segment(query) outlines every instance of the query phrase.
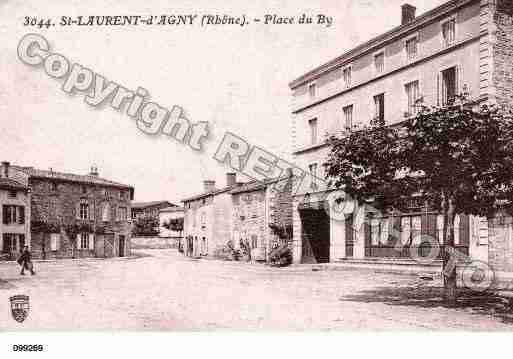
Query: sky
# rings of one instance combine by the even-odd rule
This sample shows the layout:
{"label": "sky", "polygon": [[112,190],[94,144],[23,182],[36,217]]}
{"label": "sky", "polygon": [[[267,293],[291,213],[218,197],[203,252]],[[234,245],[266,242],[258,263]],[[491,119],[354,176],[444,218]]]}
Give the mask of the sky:
{"label": "sky", "polygon": [[[177,203],[182,199],[202,192],[204,180],[216,180],[218,188],[225,185],[225,173],[231,170],[215,161],[213,156],[225,132],[229,131],[287,160],[291,160],[291,94],[288,85],[295,78],[367,40],[400,24],[400,7],[406,0],[382,0],[254,1],[226,0],[124,1],[118,0],[86,2],[65,0],[42,1],[0,0],[0,156],[0,160],[26,166],[85,175],[93,165],[98,167],[101,177],[135,186],[135,201],[167,200]],[[73,63],[78,63],[131,90],[143,87],[149,91],[149,100],[169,109],[176,105],[182,107],[191,122],[208,121],[211,135],[204,143],[205,151],[197,152],[171,138],[161,135],[150,136],[138,130],[135,121],[122,112],[109,107],[95,108],[84,103],[84,93],[67,94],[61,89],[63,81],[49,77],[41,67],[30,67],[17,58],[17,46],[22,37],[31,32],[43,35],[49,42],[51,51],[62,54]],[[235,16],[262,17],[267,14],[297,18],[304,13],[313,16],[322,14],[333,17],[333,25],[269,25],[254,23],[241,27],[236,25],[211,27],[190,26],[84,27],[53,26],[48,29],[22,25],[27,15],[59,22],[61,16],[118,15],[161,15],[214,14]],[[445,2],[441,0],[410,0],[419,15]]]}

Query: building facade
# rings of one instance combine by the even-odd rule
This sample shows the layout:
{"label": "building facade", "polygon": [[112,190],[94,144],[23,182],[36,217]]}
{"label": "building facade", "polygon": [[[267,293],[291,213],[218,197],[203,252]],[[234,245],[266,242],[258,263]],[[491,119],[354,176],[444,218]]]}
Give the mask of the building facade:
{"label": "building facade", "polygon": [[192,255],[197,257],[204,256],[213,256],[217,249],[227,244],[232,238],[231,232],[232,224],[232,202],[230,190],[238,186],[235,173],[228,173],[226,185],[223,189],[217,189],[214,181],[208,180],[204,181],[204,191],[202,194],[188,198],[183,200],[184,206],[184,241],[183,246],[186,252],[189,250]]}
{"label": "building facade", "polygon": [[30,204],[30,194],[27,186],[11,178],[11,171],[9,162],[3,162],[0,174],[0,216],[2,220],[0,223],[0,257],[4,260],[14,260],[19,256],[24,246],[31,247],[30,222],[31,217]]}
{"label": "building facade", "polygon": [[284,180],[255,181],[239,186],[231,191],[232,199],[232,240],[234,244],[244,242],[251,250],[251,259],[257,261],[267,261],[272,250],[283,244],[292,245],[292,179],[282,179]]}
{"label": "building facade", "polygon": [[93,167],[89,175],[80,175],[36,169],[32,167],[11,166],[11,176],[30,188],[30,205],[31,219],[30,223],[31,241],[31,250],[35,258],[70,258],[131,256],[130,240],[131,236],[130,209],[134,193],[133,187],[104,179],[99,177],[97,169]]}
{"label": "building facade", "polygon": [[[292,112],[293,125],[292,138],[294,163],[310,172],[312,177],[324,178],[323,164],[330,150],[321,134],[328,133],[333,134],[352,130],[359,125],[368,124],[374,118],[381,118],[390,126],[416,114],[418,100],[427,105],[446,105],[457,94],[467,93],[478,105],[486,102],[508,107],[513,106],[513,2],[509,0],[452,0],[416,18],[414,6],[404,4],[401,10],[402,20],[401,25],[355,48],[301,76],[290,84],[293,99]],[[400,231],[406,243],[419,233],[439,238],[441,224],[440,215],[428,211],[417,203],[412,203],[409,214],[374,219],[356,233],[352,228],[353,219],[349,214],[344,220],[334,213],[335,208],[328,208],[321,202],[327,193],[317,193],[314,186],[304,186],[294,197],[293,225],[294,229],[294,261],[307,263],[328,262],[351,258],[360,259],[372,257],[406,257],[408,250],[398,252],[387,240],[386,228],[392,226]],[[499,263],[489,254],[491,238],[498,232],[483,218],[462,216],[456,219],[456,245],[463,252],[476,259]]]}

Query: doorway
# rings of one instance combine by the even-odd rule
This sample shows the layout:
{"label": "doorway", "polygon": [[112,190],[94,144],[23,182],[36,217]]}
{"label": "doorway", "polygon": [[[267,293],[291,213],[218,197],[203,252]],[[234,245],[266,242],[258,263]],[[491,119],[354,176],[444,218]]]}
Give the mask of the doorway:
{"label": "doorway", "polygon": [[124,257],[125,255],[125,236],[123,235],[119,235],[119,257]]}

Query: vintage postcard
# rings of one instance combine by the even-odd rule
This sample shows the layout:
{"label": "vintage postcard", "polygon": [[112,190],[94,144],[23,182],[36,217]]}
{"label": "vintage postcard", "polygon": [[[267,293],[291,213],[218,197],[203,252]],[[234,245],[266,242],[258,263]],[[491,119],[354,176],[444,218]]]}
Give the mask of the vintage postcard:
{"label": "vintage postcard", "polygon": [[[509,0],[447,0],[371,1],[358,0],[274,1],[46,1],[0,0],[0,330],[15,333],[61,331],[150,331],[154,332],[299,331],[511,331],[513,327],[513,2]],[[45,351],[43,343],[18,342],[11,345],[10,352]]]}

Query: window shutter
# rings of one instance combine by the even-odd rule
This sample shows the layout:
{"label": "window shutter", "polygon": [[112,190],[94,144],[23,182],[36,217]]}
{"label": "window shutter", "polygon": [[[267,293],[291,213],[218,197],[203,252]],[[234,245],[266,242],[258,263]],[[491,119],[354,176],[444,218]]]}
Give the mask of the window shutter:
{"label": "window shutter", "polygon": [[95,218],[95,209],[96,209],[94,205],[89,204],[88,211],[89,209],[89,218],[90,220],[94,220]]}
{"label": "window shutter", "polygon": [[460,215],[460,223],[459,228],[460,234],[459,239],[460,237],[460,245],[467,246],[469,245],[470,225],[469,220],[469,216],[467,215]]}
{"label": "window shutter", "polygon": [[80,216],[80,202],[79,202],[76,207],[76,218],[77,220],[81,219]]}
{"label": "window shutter", "polygon": [[19,211],[19,216],[18,221],[19,219],[19,224],[25,224],[25,208],[22,206],[20,206],[18,207]]}
{"label": "window shutter", "polygon": [[25,244],[25,236],[24,234],[20,234],[19,237],[19,249],[20,251],[24,248]]}
{"label": "window shutter", "polygon": [[461,89],[462,87],[460,83],[461,73],[461,66],[456,66],[455,69],[455,95],[460,95],[461,93]]}
{"label": "window shutter", "polygon": [[481,245],[487,245],[489,240],[489,232],[488,223],[489,225],[487,218],[483,217],[476,217],[475,220],[478,224],[478,243]]}
{"label": "window shutter", "polygon": [[437,76],[437,105],[440,106],[441,104],[441,73],[439,72]]}
{"label": "window shutter", "polygon": [[89,236],[88,242],[89,248],[89,250],[94,250],[94,234],[90,233]]}
{"label": "window shutter", "polygon": [[3,220],[3,224],[8,224],[8,207],[5,205],[3,205],[2,208]]}

